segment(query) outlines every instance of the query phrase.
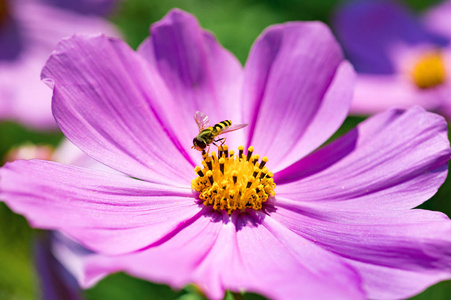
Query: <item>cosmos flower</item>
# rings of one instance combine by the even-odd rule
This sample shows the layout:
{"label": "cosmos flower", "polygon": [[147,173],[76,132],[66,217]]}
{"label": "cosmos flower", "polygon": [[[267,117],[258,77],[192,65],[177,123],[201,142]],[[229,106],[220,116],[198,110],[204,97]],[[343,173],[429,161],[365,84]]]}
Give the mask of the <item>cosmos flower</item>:
{"label": "cosmos flower", "polygon": [[350,113],[363,114],[371,114],[391,108],[406,108],[416,105],[420,105],[429,110],[439,113],[451,119],[451,52],[450,43],[451,33],[449,22],[451,15],[451,1],[446,2],[428,11],[421,18],[415,16],[405,7],[396,1],[355,1],[347,4],[338,11],[335,17],[334,27],[348,57],[358,72],[355,94]]}
{"label": "cosmos flower", "polygon": [[[294,22],[271,26],[256,40],[244,69],[231,54],[220,46],[211,33],[202,30],[194,17],[180,10],[174,10],[151,27],[151,37],[135,52],[120,40],[103,36],[75,36],[61,42],[43,69],[42,77],[53,87],[53,113],[63,133],[89,156],[127,176],[40,160],[18,161],[6,164],[0,171],[0,197],[14,211],[25,216],[33,227],[60,230],[101,255],[84,257],[80,282],[86,288],[108,274],[119,271],[177,288],[193,282],[211,299],[222,299],[225,290],[256,292],[275,299],[299,298],[310,299],[408,298],[437,282],[451,277],[451,222],[443,213],[412,209],[430,198],[445,180],[450,152],[446,123],[442,117],[415,107],[406,111],[392,110],[370,118],[342,137],[316,151],[338,128],[346,117],[352,97],[354,73],[328,28],[320,22]],[[212,147],[207,155],[191,148],[193,138],[199,133],[192,116],[201,110],[215,122],[226,120],[250,125],[227,135],[226,147]]]}
{"label": "cosmos flower", "polygon": [[8,119],[17,121],[32,128],[41,129],[57,129],[51,110],[51,91],[40,81],[39,74],[46,60],[60,39],[78,32],[87,33],[97,33],[102,32],[109,35],[118,35],[113,26],[101,18],[88,12],[97,13],[106,12],[114,1],[93,1],[79,0],[75,1],[61,0],[0,0],[0,119]]}

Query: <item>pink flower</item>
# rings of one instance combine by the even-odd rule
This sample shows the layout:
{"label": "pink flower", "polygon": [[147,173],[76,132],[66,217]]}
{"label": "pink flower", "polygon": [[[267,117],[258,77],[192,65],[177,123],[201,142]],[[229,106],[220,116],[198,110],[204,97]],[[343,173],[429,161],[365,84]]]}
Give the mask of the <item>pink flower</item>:
{"label": "pink flower", "polygon": [[97,33],[102,32],[109,35],[118,35],[115,29],[106,21],[96,15],[81,14],[80,12],[98,12],[107,10],[107,4],[113,0],[101,1],[95,4],[84,0],[71,1],[69,6],[69,0],[50,0],[46,1],[32,0],[0,0],[0,53],[0,119],[11,119],[33,128],[40,129],[57,129],[50,107],[51,91],[40,81],[39,74],[46,60],[60,39],[78,32],[87,33]]}
{"label": "pink flower", "polygon": [[[352,96],[354,73],[327,27],[319,22],[294,22],[270,27],[256,40],[244,69],[232,55],[220,46],[211,33],[202,30],[193,16],[174,9],[161,21],[152,26],[150,38],[135,52],[119,40],[102,36],[90,37],[76,36],[62,41],[45,66],[43,76],[53,87],[53,112],[60,128],[69,139],[92,158],[128,176],[119,175],[40,160],[7,163],[0,171],[0,198],[16,212],[24,215],[34,227],[60,230],[102,255],[84,256],[80,281],[85,288],[110,273],[120,271],[178,288],[193,282],[210,298],[221,299],[225,290],[257,292],[274,299],[360,299],[369,298],[388,299],[409,297],[437,282],[451,277],[451,221],[442,213],[412,209],[430,198],[445,180],[450,150],[444,118],[417,107],[404,111],[392,110],[369,119],[341,138],[317,150],[337,129],[346,117]],[[228,150],[218,158],[212,149],[203,162],[200,152],[190,149],[198,130],[192,115],[199,109],[216,122],[229,119],[234,123],[249,123],[248,127],[227,135]],[[239,145],[247,146],[242,156]]]}
{"label": "pink flower", "polygon": [[437,112],[451,119],[451,50],[450,46],[451,36],[450,24],[451,12],[451,1],[446,1],[442,4],[430,10],[422,18],[417,17],[396,1],[356,1],[341,8],[335,16],[335,29],[348,57],[355,67],[358,73],[355,93],[353,102],[351,106],[351,113],[360,114],[371,114],[384,111],[390,108],[406,108],[416,105],[420,105],[429,110]]}

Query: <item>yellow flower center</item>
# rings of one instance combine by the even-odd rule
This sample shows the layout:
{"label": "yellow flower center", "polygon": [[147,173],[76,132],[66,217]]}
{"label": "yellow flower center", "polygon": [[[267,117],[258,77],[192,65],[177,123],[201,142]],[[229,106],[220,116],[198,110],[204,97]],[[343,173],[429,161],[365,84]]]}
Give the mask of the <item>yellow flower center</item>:
{"label": "yellow flower center", "polygon": [[274,196],[275,185],[272,174],[265,165],[268,161],[268,157],[263,157],[259,162],[259,155],[253,155],[254,147],[249,147],[247,154],[244,154],[244,146],[238,147],[239,152],[235,155],[233,150],[228,151],[228,147],[225,145],[218,148],[219,152],[217,157],[215,151],[210,154],[203,153],[202,167],[196,166],[194,170],[198,175],[191,183],[192,188],[200,193],[198,198],[206,205],[211,205],[216,210],[226,210],[230,215],[234,210],[239,210],[243,211],[248,208],[258,210],[262,209],[262,204],[267,201],[270,196]]}
{"label": "yellow flower center", "polygon": [[441,84],[445,81],[446,77],[446,73],[444,61],[442,56],[439,51],[432,51],[423,55],[415,64],[413,68],[411,73],[413,81],[419,89],[426,89],[431,88],[437,86]]}

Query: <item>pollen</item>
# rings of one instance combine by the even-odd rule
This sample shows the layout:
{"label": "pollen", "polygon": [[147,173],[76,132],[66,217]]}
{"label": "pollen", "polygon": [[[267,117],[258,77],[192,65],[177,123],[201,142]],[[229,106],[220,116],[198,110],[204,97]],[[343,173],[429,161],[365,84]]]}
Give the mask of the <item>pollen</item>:
{"label": "pollen", "polygon": [[273,175],[266,166],[268,159],[267,157],[260,158],[258,154],[254,154],[254,148],[251,146],[245,154],[243,146],[238,147],[237,155],[233,150],[229,151],[227,145],[223,145],[218,148],[218,154],[212,152],[211,154],[203,153],[202,167],[196,166],[194,170],[197,175],[197,177],[191,181],[191,186],[194,190],[199,192],[199,198],[205,206],[210,205],[216,210],[222,210],[227,211],[229,215],[236,210],[244,211],[246,209],[261,210],[262,206],[271,196],[275,196],[274,190],[276,186],[273,179]]}
{"label": "pollen", "polygon": [[415,63],[411,73],[412,79],[416,86],[421,89],[426,89],[438,86],[444,82],[446,78],[446,73],[444,61],[442,55],[439,51],[435,50],[426,53]]}

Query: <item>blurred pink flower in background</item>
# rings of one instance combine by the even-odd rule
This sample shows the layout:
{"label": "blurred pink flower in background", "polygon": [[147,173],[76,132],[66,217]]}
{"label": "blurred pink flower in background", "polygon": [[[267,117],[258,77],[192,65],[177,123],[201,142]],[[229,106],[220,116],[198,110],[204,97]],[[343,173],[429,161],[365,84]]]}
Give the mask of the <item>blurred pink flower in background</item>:
{"label": "blurred pink flower in background", "polygon": [[[69,300],[82,299],[81,289],[77,281],[83,277],[83,261],[89,257],[97,254],[87,249],[72,239],[60,232],[53,231],[51,232],[40,232],[35,235],[34,242],[34,253],[36,269],[39,275],[40,293],[42,299],[51,300],[57,300],[62,299]],[[6,161],[40,159],[47,160],[115,173],[118,173],[93,159],[85,154],[68,140],[65,140],[55,149],[47,145],[36,145],[29,143],[11,149],[6,156]]]}
{"label": "blurred pink flower in background", "polygon": [[447,1],[428,11],[422,16],[418,17],[397,1],[353,1],[342,7],[337,12],[334,19],[334,28],[348,58],[356,69],[358,75],[354,97],[351,107],[351,113],[358,114],[371,114],[391,108],[406,108],[416,105],[420,105],[427,109],[451,118],[451,2]]}
{"label": "blurred pink flower in background", "polygon": [[59,40],[75,33],[103,33],[114,36],[118,36],[117,30],[110,24],[97,14],[110,12],[115,0],[100,0],[96,1],[82,0],[0,0],[0,119],[14,120],[35,129],[58,129],[51,112],[51,90],[40,81],[40,74],[42,67]]}

